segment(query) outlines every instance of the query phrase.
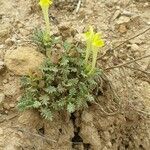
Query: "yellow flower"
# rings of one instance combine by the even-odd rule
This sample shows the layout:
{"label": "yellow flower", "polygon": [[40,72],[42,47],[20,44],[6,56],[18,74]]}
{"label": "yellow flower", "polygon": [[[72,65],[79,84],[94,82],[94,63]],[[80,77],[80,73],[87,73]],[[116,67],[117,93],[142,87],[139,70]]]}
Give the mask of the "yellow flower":
{"label": "yellow flower", "polygon": [[89,29],[90,30],[85,33],[84,34],[86,40],[92,40],[93,37],[95,33],[94,34],[93,28],[94,27],[90,26]]}
{"label": "yellow flower", "polygon": [[100,48],[98,47],[103,47],[104,46],[104,42],[101,38],[100,34],[98,33],[96,33],[93,38],[92,45],[95,47]]}
{"label": "yellow flower", "polygon": [[40,0],[40,2],[39,3],[41,7],[48,7],[54,2],[51,0]]}
{"label": "yellow flower", "polygon": [[92,57],[91,68],[88,74],[92,74],[94,72],[96,64],[97,57],[99,49],[99,48],[104,46],[104,42],[100,35],[100,33],[95,33],[92,26],[90,26],[89,31],[84,34],[85,36],[86,41],[87,45],[86,52],[85,61],[85,65],[88,66],[88,61],[91,53],[92,53]]}
{"label": "yellow flower", "polygon": [[45,21],[46,25],[46,29],[45,33],[44,38],[45,41],[49,41],[50,37],[50,24],[48,12],[49,7],[53,2],[53,0],[40,0],[40,2],[39,3],[42,9]]}
{"label": "yellow flower", "polygon": [[85,33],[84,34],[85,39],[87,44],[86,50],[85,63],[87,65],[89,57],[90,57],[90,55],[92,48],[92,44],[93,38],[95,33],[94,33],[92,25],[91,27],[90,25],[89,29],[90,30]]}

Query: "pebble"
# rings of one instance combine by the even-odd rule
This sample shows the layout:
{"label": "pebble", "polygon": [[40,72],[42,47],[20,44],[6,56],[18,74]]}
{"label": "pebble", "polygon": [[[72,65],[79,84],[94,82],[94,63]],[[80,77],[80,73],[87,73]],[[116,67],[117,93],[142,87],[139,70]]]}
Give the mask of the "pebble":
{"label": "pebble", "polygon": [[89,112],[84,112],[82,115],[82,120],[87,123],[90,122],[94,121],[93,120],[93,118],[92,114],[88,113]]}
{"label": "pebble", "polygon": [[16,107],[15,106],[15,105],[16,104],[12,103],[8,105],[12,108]]}
{"label": "pebble", "polygon": [[12,46],[14,42],[12,39],[9,38],[5,40],[5,44],[8,46]]}
{"label": "pebble", "polygon": [[112,143],[110,142],[108,142],[107,145],[110,149],[112,147]]}
{"label": "pebble", "polygon": [[0,47],[0,49],[3,49],[5,47],[4,44],[1,44]]}
{"label": "pebble", "polygon": [[5,98],[5,97],[4,93],[0,93],[0,105],[4,102]]}
{"label": "pebble", "polygon": [[9,80],[5,79],[3,81],[4,84],[8,83],[8,81]]}
{"label": "pebble", "polygon": [[119,17],[119,16],[121,13],[121,11],[120,10],[116,10],[116,11],[113,16],[111,20],[113,21],[114,20]]}
{"label": "pebble", "polygon": [[3,135],[4,133],[3,129],[1,127],[0,129],[0,135]]}
{"label": "pebble", "polygon": [[126,16],[129,17],[133,16],[134,14],[132,12],[124,10],[121,14]]}
{"label": "pebble", "polygon": [[122,16],[117,20],[117,24],[122,24],[130,22],[130,18],[126,16]]}
{"label": "pebble", "polygon": [[106,146],[101,150],[108,150]]}
{"label": "pebble", "polygon": [[108,131],[104,131],[104,136],[105,140],[109,141],[110,137],[110,133]]}
{"label": "pebble", "polygon": [[10,110],[9,109],[11,108],[8,103],[4,103],[3,105],[4,109]]}
{"label": "pebble", "polygon": [[127,32],[127,28],[126,25],[122,24],[121,24],[118,29],[119,32],[122,33],[126,33]]}
{"label": "pebble", "polygon": [[0,60],[0,73],[4,68],[4,62]]}
{"label": "pebble", "polygon": [[21,35],[24,36],[26,36],[30,34],[31,33],[27,30],[22,28],[19,29],[21,30],[19,30]]}
{"label": "pebble", "polygon": [[149,25],[150,25],[150,21],[146,23],[148,24]]}
{"label": "pebble", "polygon": [[139,50],[139,46],[136,44],[132,44],[131,47],[131,49],[135,51]]}

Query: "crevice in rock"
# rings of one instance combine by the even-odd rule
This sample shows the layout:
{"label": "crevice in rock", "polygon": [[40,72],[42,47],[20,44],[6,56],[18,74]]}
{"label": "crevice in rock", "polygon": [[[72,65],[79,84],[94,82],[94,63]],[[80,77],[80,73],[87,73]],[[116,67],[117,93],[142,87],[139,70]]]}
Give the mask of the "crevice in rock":
{"label": "crevice in rock", "polygon": [[70,119],[72,120],[74,128],[74,137],[72,139],[72,146],[73,150],[82,150],[80,149],[84,150],[82,149],[86,150],[90,150],[91,146],[89,143],[83,143],[83,140],[81,136],[80,135],[80,127],[77,126],[76,121],[77,117],[76,117],[75,113],[72,113]]}
{"label": "crevice in rock", "polygon": [[38,129],[38,133],[43,136],[45,133],[45,131],[44,126]]}
{"label": "crevice in rock", "polygon": [[76,118],[75,113],[72,113],[70,118],[72,121],[74,128],[74,137],[72,139],[72,148],[75,149],[79,149],[76,147],[81,147],[79,146],[83,145],[83,139],[79,136],[80,128],[76,126],[76,122],[75,124]]}
{"label": "crevice in rock", "polygon": [[84,149],[85,150],[90,150],[91,148],[91,144],[87,143],[83,143]]}

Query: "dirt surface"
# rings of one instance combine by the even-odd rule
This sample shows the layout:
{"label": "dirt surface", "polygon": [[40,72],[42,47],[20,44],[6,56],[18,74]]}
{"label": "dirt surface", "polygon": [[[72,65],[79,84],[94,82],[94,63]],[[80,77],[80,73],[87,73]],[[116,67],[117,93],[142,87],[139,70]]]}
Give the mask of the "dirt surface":
{"label": "dirt surface", "polygon": [[[87,109],[70,115],[63,112],[58,112],[51,123],[41,118],[37,112],[31,110],[21,113],[16,109],[16,104],[21,95],[20,86],[20,75],[24,74],[21,69],[26,70],[32,68],[35,63],[30,60],[35,59],[37,64],[41,62],[38,58],[42,55],[34,50],[36,45],[32,42],[31,38],[34,28],[44,28],[44,23],[41,11],[36,0],[1,0],[0,3],[0,150],[150,150],[150,39],[150,0],[88,0],[84,1],[76,14],[76,9],[70,7],[71,3],[58,2],[61,4],[50,8],[51,28],[52,34],[62,34],[64,37],[67,33],[60,30],[66,27],[74,31],[74,37],[69,39],[80,41],[82,33],[88,25],[94,25],[98,31],[100,31],[105,41],[105,46],[101,51],[98,63],[103,69],[105,73],[103,89],[97,99],[95,104],[91,104]],[[26,48],[32,49],[30,53],[30,58],[27,57],[28,50],[23,53]],[[19,47],[19,53],[17,51]]]}

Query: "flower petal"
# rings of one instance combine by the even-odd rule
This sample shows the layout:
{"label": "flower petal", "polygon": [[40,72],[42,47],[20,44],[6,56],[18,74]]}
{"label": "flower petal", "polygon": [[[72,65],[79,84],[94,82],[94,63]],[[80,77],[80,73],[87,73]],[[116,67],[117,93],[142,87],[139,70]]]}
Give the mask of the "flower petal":
{"label": "flower petal", "polygon": [[94,36],[93,40],[92,45],[96,47],[103,47],[104,46],[104,42],[101,38],[100,34],[98,33],[97,32]]}
{"label": "flower petal", "polygon": [[51,0],[40,0],[39,4],[40,4],[41,7],[49,7],[49,5],[50,5],[54,2]]}

